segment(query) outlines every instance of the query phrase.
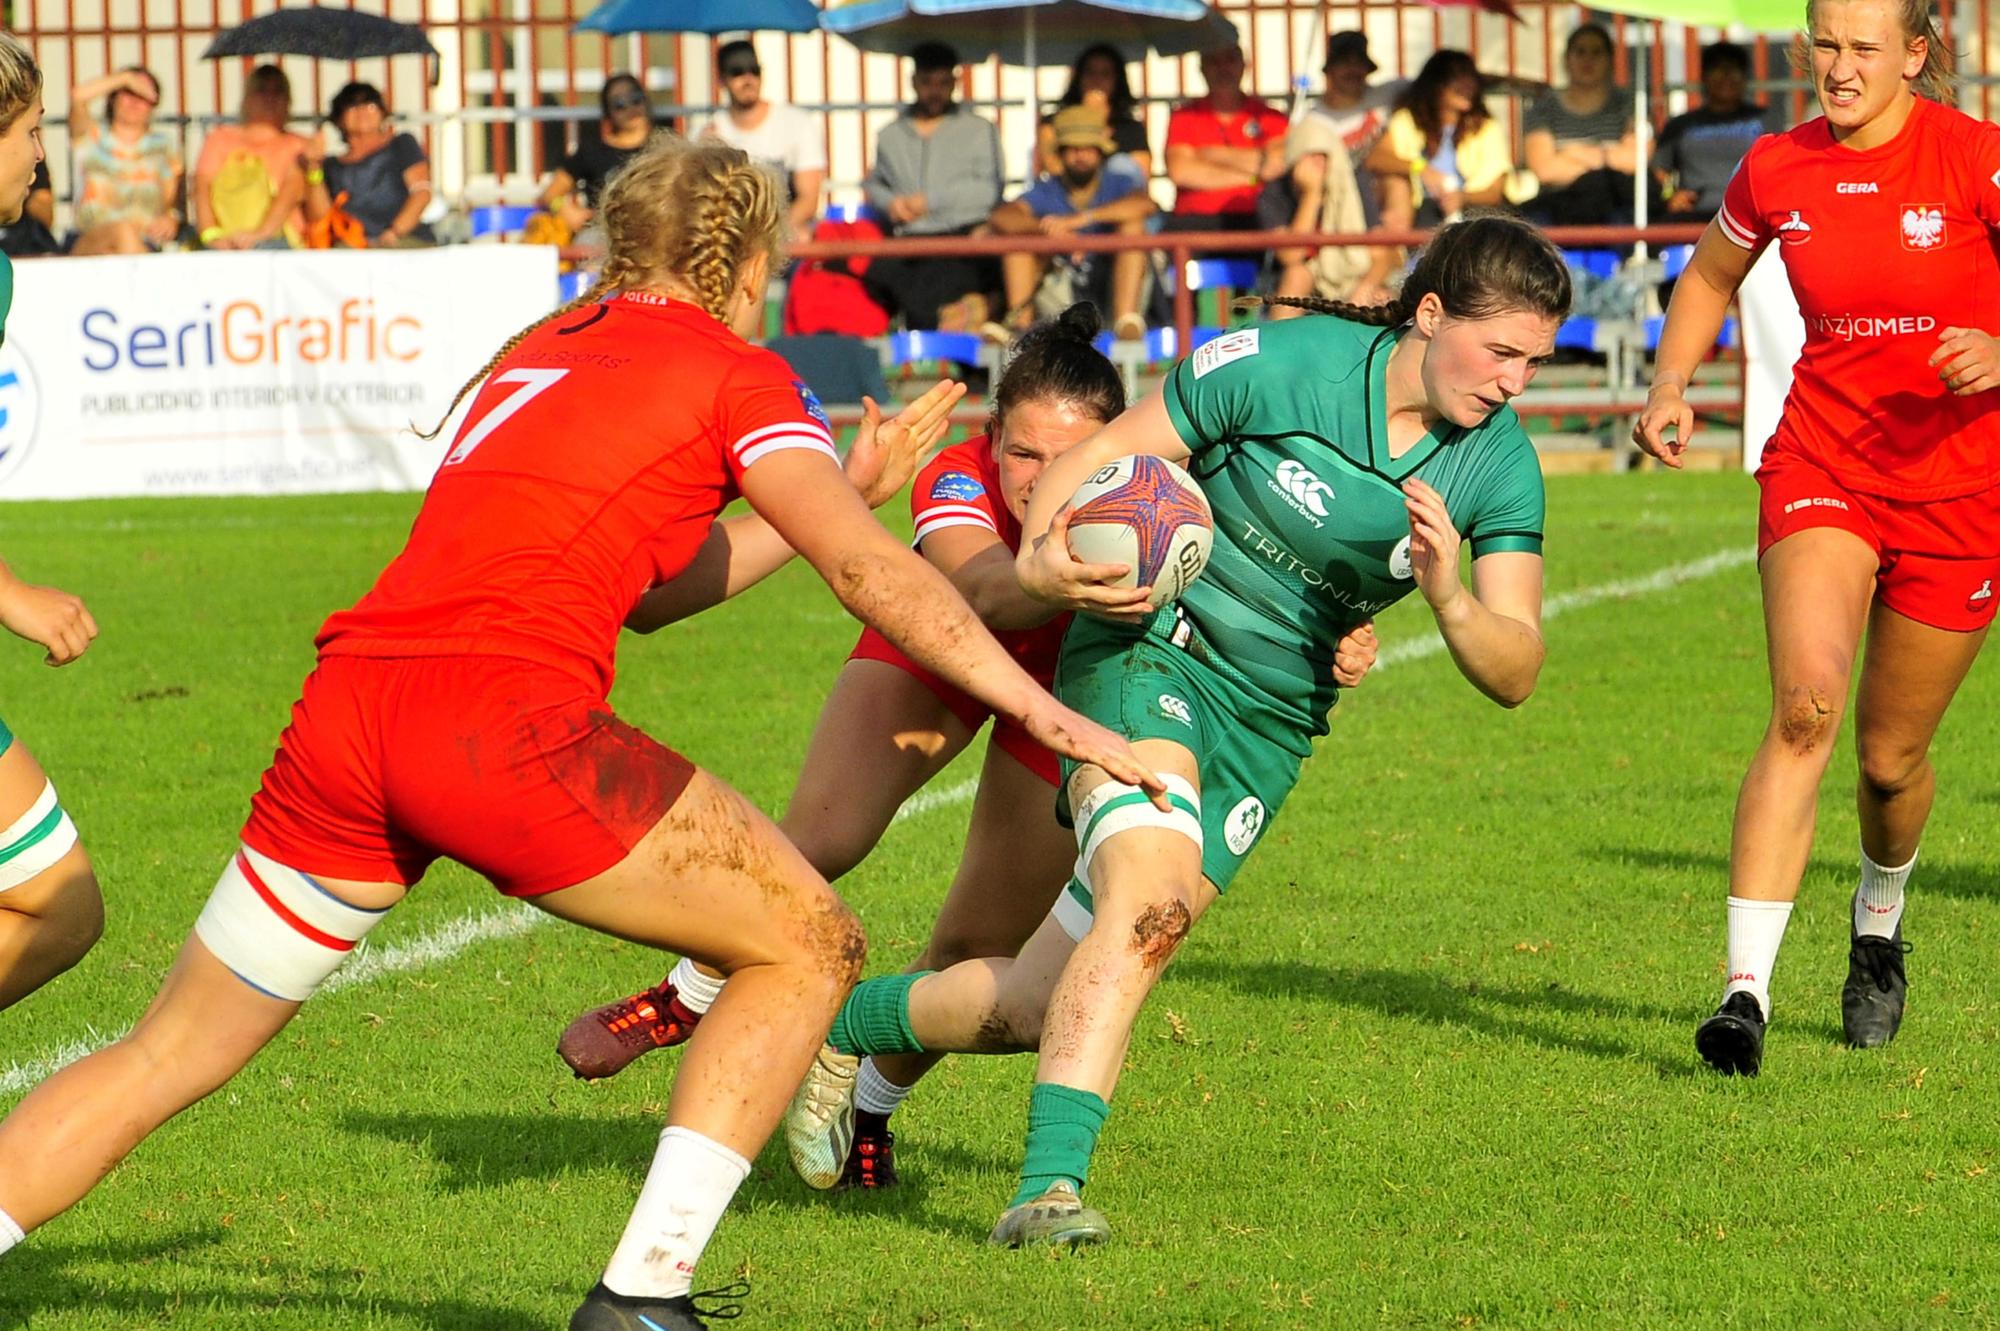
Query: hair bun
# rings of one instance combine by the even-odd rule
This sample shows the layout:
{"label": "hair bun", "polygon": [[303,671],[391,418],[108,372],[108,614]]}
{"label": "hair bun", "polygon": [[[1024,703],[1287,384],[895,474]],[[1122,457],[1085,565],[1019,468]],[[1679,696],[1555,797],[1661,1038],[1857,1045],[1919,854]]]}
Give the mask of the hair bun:
{"label": "hair bun", "polygon": [[1076,302],[1063,311],[1052,323],[1053,330],[1057,335],[1075,339],[1087,344],[1092,343],[1103,328],[1101,313],[1093,302],[1085,300]]}

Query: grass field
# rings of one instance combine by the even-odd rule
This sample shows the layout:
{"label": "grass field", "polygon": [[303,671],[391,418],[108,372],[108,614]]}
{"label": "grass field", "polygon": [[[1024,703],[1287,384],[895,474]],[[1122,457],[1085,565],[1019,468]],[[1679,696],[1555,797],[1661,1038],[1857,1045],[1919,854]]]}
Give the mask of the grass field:
{"label": "grass field", "polygon": [[[1776,979],[1776,1024],[1761,1080],[1725,1081],[1700,1067],[1690,1034],[1718,997],[1729,806],[1766,710],[1750,483],[1738,476],[1560,478],[1551,483],[1549,661],[1536,697],[1517,713],[1495,709],[1458,678],[1419,607],[1385,617],[1386,667],[1346,699],[1298,791],[1225,902],[1200,925],[1143,1016],[1090,1186],[1118,1232],[1114,1246],[1077,1256],[993,1252],[980,1241],[1012,1189],[1030,1061],[961,1059],[942,1068],[898,1117],[903,1189],[873,1198],[811,1194],[767,1151],[711,1247],[699,1284],[753,1283],[745,1327],[1926,1327],[2000,1324],[2000,1139],[1995,1130],[2000,752],[1990,746],[2000,675],[1978,668],[1939,737],[1941,792],[1905,927],[1913,941],[1911,1022],[1887,1051],[1844,1050],[1837,1015],[1854,847],[1851,747],[1834,758],[1814,862]],[[453,867],[435,872],[376,934],[367,968],[316,1001],[242,1078],[162,1131],[79,1207],[0,1261],[0,1327],[511,1331],[560,1327],[609,1254],[655,1143],[674,1060],[657,1055],[608,1085],[574,1083],[551,1049],[573,1010],[657,977],[658,957],[535,917]],[[0,653],[3,712],[53,773],[100,867],[111,910],[107,937],[77,970],[0,1018],[0,1109],[64,1046],[121,1031],[141,1010],[220,869],[328,612],[351,601],[398,546],[415,500],[375,497],[10,506],[0,513],[0,547],[23,572],[86,594],[104,633],[82,664],[53,673],[22,643]],[[623,650],[617,706],[777,811],[852,627],[810,575],[795,569],[738,603]],[[868,923],[874,972],[897,968],[918,945],[959,848],[965,806],[946,799],[903,821],[843,889]]]}

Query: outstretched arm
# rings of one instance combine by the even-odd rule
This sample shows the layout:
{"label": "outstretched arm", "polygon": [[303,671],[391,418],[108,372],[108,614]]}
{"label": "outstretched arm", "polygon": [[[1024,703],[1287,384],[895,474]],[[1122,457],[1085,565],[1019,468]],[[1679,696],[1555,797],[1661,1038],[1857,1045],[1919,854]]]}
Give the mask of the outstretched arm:
{"label": "outstretched arm", "polygon": [[65,665],[81,656],[98,633],[97,625],[81,599],[60,589],[24,583],[4,562],[0,560],[0,627],[46,648],[45,662],[52,666]]}

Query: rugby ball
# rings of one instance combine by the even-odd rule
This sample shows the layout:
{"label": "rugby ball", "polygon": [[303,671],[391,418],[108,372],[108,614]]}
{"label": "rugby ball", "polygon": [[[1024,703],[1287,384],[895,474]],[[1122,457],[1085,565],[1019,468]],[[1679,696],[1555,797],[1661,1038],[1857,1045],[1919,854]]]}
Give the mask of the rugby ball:
{"label": "rugby ball", "polygon": [[1132,454],[1109,461],[1078,487],[1070,501],[1069,547],[1072,557],[1082,562],[1126,564],[1130,570],[1115,586],[1151,586],[1156,607],[1175,601],[1205,568],[1212,546],[1212,514],[1206,498],[1186,471],[1172,462],[1150,455]]}

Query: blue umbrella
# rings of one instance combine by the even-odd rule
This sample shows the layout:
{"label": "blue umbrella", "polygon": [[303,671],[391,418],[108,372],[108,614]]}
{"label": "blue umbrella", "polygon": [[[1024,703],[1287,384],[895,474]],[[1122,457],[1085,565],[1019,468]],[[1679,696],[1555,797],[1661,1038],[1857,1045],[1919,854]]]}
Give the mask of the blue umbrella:
{"label": "blue umbrella", "polygon": [[688,32],[710,34],[750,30],[810,33],[820,28],[821,12],[810,0],[609,0],[577,23],[576,30],[619,35],[637,32]]}
{"label": "blue umbrella", "polygon": [[1201,0],[848,0],[825,11],[822,25],[865,50],[906,55],[924,41],[943,41],[965,58],[974,61],[997,54],[1008,65],[1071,64],[1087,47],[1108,42],[1131,58],[1148,49],[1163,55],[1179,55],[1237,42],[1236,27]]}

